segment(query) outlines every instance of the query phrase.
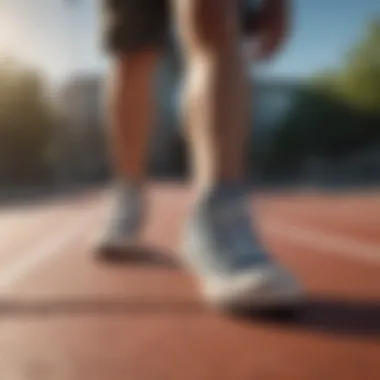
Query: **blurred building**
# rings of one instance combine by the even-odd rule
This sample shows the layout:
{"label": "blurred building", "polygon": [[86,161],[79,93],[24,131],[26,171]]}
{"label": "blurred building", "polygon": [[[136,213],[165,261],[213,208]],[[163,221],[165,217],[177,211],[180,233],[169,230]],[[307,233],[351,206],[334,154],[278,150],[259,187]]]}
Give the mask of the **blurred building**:
{"label": "blurred building", "polygon": [[104,117],[102,97],[102,92],[103,86],[102,79],[97,75],[85,74],[70,78],[61,90],[59,97],[59,102],[62,115],[63,116],[61,126],[56,136],[58,157],[57,168],[57,176],[59,181],[69,182],[72,181],[90,181],[100,179],[106,175],[108,170],[105,149],[105,138]]}

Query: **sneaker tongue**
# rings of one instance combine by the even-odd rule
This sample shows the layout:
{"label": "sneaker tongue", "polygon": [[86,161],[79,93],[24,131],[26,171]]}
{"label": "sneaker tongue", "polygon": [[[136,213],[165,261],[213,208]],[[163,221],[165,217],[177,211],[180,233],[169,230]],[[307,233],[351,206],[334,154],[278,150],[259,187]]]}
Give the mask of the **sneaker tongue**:
{"label": "sneaker tongue", "polygon": [[246,200],[248,193],[248,191],[246,187],[240,184],[221,184],[212,188],[205,194],[203,204],[206,207],[211,207],[211,209],[218,208],[219,206],[230,205],[233,207],[234,205]]}
{"label": "sneaker tongue", "polygon": [[210,191],[200,204],[198,210],[203,220],[207,220],[213,227],[219,238],[223,239],[223,236],[227,237],[237,229],[240,235],[246,228],[250,227],[249,210],[249,205],[247,193],[244,188],[235,186],[233,187],[220,187]]}

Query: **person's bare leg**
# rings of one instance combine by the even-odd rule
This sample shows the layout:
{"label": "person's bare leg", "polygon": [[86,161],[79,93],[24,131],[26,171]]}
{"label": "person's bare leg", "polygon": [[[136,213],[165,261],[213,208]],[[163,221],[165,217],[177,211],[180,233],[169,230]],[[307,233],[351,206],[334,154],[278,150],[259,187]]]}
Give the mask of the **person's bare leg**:
{"label": "person's bare leg", "polygon": [[125,254],[125,248],[135,246],[144,219],[145,209],[144,184],[147,172],[148,147],[150,130],[154,121],[154,78],[159,54],[157,50],[149,49],[143,49],[136,51],[115,55],[109,83],[108,104],[109,140],[113,163],[114,174],[116,178],[116,183],[114,187],[115,194],[112,200],[115,204],[111,207],[109,220],[104,234],[97,243],[97,252],[103,257],[112,259],[116,255]]}
{"label": "person's bare leg", "polygon": [[102,32],[105,49],[112,61],[107,88],[107,116],[110,153],[115,180],[113,200],[114,204],[110,211],[108,222],[96,250],[102,258],[112,259],[114,252],[128,255],[131,251],[125,248],[135,247],[145,218],[146,200],[144,188],[147,174],[149,133],[154,121],[154,78],[159,57],[166,45],[169,29],[169,19],[168,4],[166,0],[101,0],[101,12],[104,17]]}
{"label": "person's bare leg", "polygon": [[201,291],[207,303],[224,308],[273,306],[299,298],[300,287],[291,275],[272,260],[261,244],[251,225],[247,192],[244,185],[247,175],[245,168],[245,142],[249,123],[248,80],[240,43],[239,18],[239,0],[172,0],[181,42],[185,56],[186,68],[186,82],[184,90],[184,122],[187,127],[188,138],[193,158],[193,178],[199,188],[198,201],[192,214],[185,234],[184,253],[187,262],[199,281]]}
{"label": "person's bare leg", "polygon": [[177,20],[177,25],[186,63],[186,72],[185,85],[183,93],[183,120],[186,127],[192,153],[193,171],[193,177],[198,187],[202,188],[209,187],[218,182],[234,182],[243,180],[246,175],[244,151],[249,121],[249,92],[246,66],[243,57],[240,44],[240,29],[238,13],[239,8],[235,0],[172,0]]}
{"label": "person's bare leg", "polygon": [[149,135],[154,119],[153,84],[159,53],[152,49],[145,49],[137,52],[120,54],[114,58],[113,65],[109,80],[108,103],[108,119],[114,171],[117,179],[126,180],[139,185],[145,180],[147,167],[147,154]]}

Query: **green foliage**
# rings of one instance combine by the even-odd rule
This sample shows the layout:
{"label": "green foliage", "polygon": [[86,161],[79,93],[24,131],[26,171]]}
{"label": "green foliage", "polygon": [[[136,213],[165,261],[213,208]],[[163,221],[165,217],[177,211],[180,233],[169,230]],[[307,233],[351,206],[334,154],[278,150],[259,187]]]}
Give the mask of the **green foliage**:
{"label": "green foliage", "polygon": [[276,136],[267,164],[267,172],[280,172],[286,168],[300,169],[308,159],[321,158],[333,159],[351,154],[372,144],[380,143],[380,20],[375,20],[369,27],[362,40],[352,48],[342,66],[336,70],[325,71],[318,74],[305,86],[299,86],[297,98],[292,108],[283,122]]}
{"label": "green foliage", "polygon": [[341,68],[335,72],[332,71],[319,74],[313,81],[316,86],[337,98],[348,103],[349,105],[364,111],[380,113],[380,18],[369,23],[366,32],[361,40],[349,51],[345,60]]}

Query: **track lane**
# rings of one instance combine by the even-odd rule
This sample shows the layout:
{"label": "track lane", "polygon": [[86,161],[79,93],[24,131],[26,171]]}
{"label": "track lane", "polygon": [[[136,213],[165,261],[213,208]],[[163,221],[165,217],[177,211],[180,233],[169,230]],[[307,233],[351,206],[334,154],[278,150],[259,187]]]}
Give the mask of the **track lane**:
{"label": "track lane", "polygon": [[[277,320],[273,323],[266,320],[243,321],[226,318],[205,309],[200,305],[192,280],[179,269],[161,265],[105,265],[92,260],[91,244],[102,224],[105,207],[104,199],[99,198],[91,205],[94,216],[84,233],[80,233],[70,246],[52,255],[47,262],[41,263],[7,289],[7,300],[22,302],[28,301],[36,306],[20,312],[0,314],[0,378],[30,379],[26,374],[37,373],[34,378],[54,380],[123,378],[147,380],[166,379],[237,380],[266,379],[313,380],[318,379],[375,380],[374,376],[380,369],[379,324],[372,319],[380,316],[380,271],[378,266],[332,253],[314,243],[306,245],[285,234],[280,236],[271,230],[271,223],[283,213],[273,206],[279,199],[264,199],[269,207],[262,209],[261,214],[264,238],[276,257],[300,276],[314,299],[305,305],[301,320],[293,322]],[[181,223],[189,208],[193,196],[179,188],[154,187],[151,193],[152,208],[150,221],[144,233],[144,241],[160,250],[176,254],[181,230]],[[318,228],[307,216],[298,218],[298,226],[324,233],[326,228]],[[324,199],[317,202],[331,212],[331,201]],[[363,239],[362,234],[355,235],[350,231],[344,235],[354,239]]]}

